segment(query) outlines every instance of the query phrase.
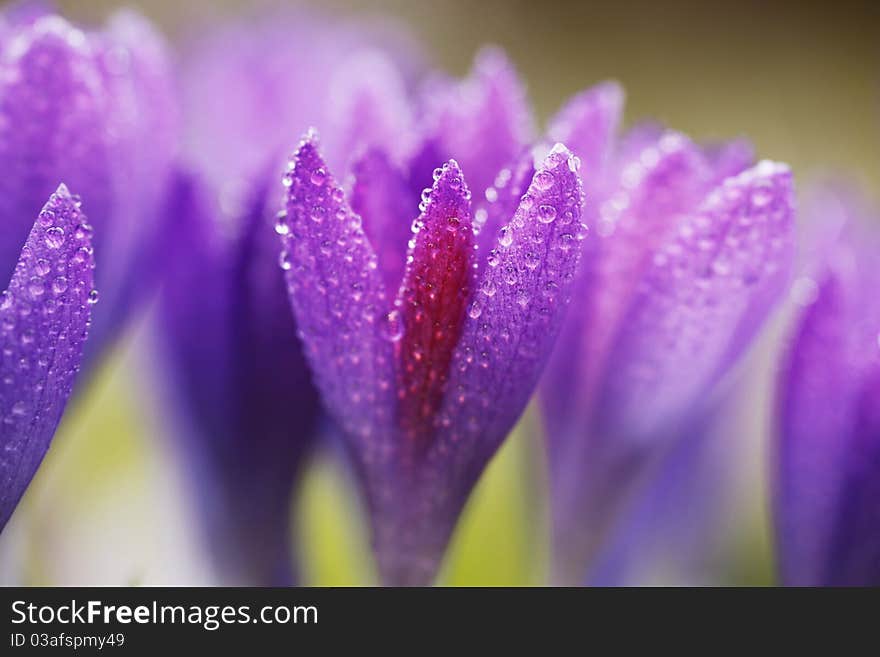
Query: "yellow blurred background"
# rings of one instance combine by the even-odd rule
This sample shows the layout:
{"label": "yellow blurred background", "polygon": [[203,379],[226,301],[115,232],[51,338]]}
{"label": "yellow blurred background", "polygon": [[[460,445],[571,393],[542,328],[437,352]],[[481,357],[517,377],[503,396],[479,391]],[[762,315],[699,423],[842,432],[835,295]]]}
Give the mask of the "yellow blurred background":
{"label": "yellow blurred background", "polygon": [[[652,116],[701,140],[747,136],[756,144],[758,155],[791,163],[801,192],[816,176],[838,171],[857,179],[875,201],[880,201],[880,13],[876,3],[659,2],[405,1],[350,2],[335,0],[313,4],[344,15],[390,15],[410,26],[439,66],[455,74],[465,73],[478,46],[488,42],[504,46],[525,79],[539,119],[544,120],[572,93],[605,78],[617,78],[628,90],[627,123]],[[149,356],[150,336],[146,323],[135,327],[69,411],[44,464],[0,542],[0,577],[4,583],[47,584],[209,583],[211,579],[195,536],[189,498],[162,422]],[[492,464],[469,505],[440,580],[449,584],[540,584],[546,573],[546,517],[538,418],[533,408]],[[345,585],[374,582],[363,524],[337,465],[318,456],[298,496],[296,532],[303,556],[305,583]],[[735,432],[743,443],[737,545],[742,560],[732,565],[731,582],[771,582],[764,481],[769,396],[774,355],[785,319],[779,319],[749,359],[746,388]],[[59,3],[71,19],[96,22],[116,6],[135,6],[176,40],[206,18],[248,10],[265,3],[152,0],[148,2],[68,1]]]}

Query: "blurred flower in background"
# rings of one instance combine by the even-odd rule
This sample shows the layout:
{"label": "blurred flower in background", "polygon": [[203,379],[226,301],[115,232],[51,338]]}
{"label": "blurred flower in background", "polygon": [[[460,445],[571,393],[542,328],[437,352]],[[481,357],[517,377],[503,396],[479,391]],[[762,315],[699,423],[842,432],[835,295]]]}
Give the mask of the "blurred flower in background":
{"label": "blurred flower in background", "polygon": [[34,3],[13,8],[4,18],[0,81],[0,219],[11,238],[3,241],[0,262],[5,269],[0,274],[8,276],[35,216],[59,183],[65,183],[83,199],[94,234],[97,284],[103,303],[96,308],[87,353],[91,363],[118,333],[133,310],[157,281],[161,266],[159,218],[170,177],[170,163],[176,147],[177,114],[164,42],[148,23],[130,11],[116,13],[101,32],[85,32]]}
{"label": "blurred flower in background", "polygon": [[788,166],[765,162],[752,166],[752,149],[741,141],[703,149],[682,135],[650,125],[635,126],[616,146],[613,141],[622,105],[622,92],[608,83],[573,99],[551,123],[550,133],[567,142],[592,168],[585,214],[596,229],[587,251],[574,306],[543,387],[554,519],[555,574],[560,583],[581,583],[616,518],[676,442],[702,432],[715,388],[741,356],[787,288],[794,248],[792,182]]}
{"label": "blurred flower in background", "polygon": [[798,317],[779,380],[773,490],[778,562],[782,582],[789,585],[877,586],[880,582],[880,303],[879,238],[864,201],[852,191],[825,187],[815,193],[806,215],[821,235],[815,262],[799,283],[798,301],[804,306]]}

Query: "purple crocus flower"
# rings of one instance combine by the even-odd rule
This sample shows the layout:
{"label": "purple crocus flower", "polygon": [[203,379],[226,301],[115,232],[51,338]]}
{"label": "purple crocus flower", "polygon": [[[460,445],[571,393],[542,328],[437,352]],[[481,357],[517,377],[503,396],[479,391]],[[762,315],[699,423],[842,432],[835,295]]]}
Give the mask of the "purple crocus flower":
{"label": "purple crocus flower", "polygon": [[613,523],[679,438],[700,432],[714,389],[749,345],[787,284],[792,254],[792,180],[787,166],[766,161],[753,166],[750,147],[740,141],[704,149],[683,135],[651,125],[637,126],[616,143],[614,138],[624,100],[620,88],[607,82],[574,98],[551,123],[550,135],[565,141],[584,162],[588,202],[585,214],[596,230],[586,244],[586,266],[576,285],[573,307],[546,375],[542,392],[551,474],[555,576],[560,583],[582,583]]}
{"label": "purple crocus flower", "polygon": [[[577,221],[582,200],[576,160],[564,146],[558,144],[539,166],[515,211],[501,227],[495,247],[482,268],[477,266],[471,194],[462,169],[454,159],[434,171],[433,187],[426,189],[407,252],[405,272],[397,293],[388,291],[377,253],[386,253],[385,233],[377,234],[375,250],[359,214],[352,207],[319,152],[316,138],[312,133],[301,142],[286,176],[286,209],[277,226],[283,242],[282,263],[301,338],[326,407],[342,427],[363,485],[372,524],[373,543],[382,580],[390,584],[427,584],[433,579],[458,515],[481,472],[524,409],[558,332],[579,258],[578,240],[586,231]],[[389,187],[384,184],[369,191],[382,195]]]}
{"label": "purple crocus flower", "polygon": [[[320,116],[329,116],[342,136],[337,152],[369,145],[372,134],[351,132],[344,122],[380,88],[400,89],[404,86],[385,51],[404,48],[405,35],[388,33],[380,50],[377,30],[332,23],[317,15],[292,12],[205,31],[189,46],[183,78],[186,124],[185,159],[199,176],[181,178],[170,214],[176,219],[176,239],[162,305],[162,332],[167,356],[166,370],[172,384],[168,402],[175,411],[175,433],[194,475],[188,478],[196,492],[204,534],[220,580],[238,585],[292,584],[298,579],[292,564],[290,500],[305,458],[318,434],[321,421],[320,404],[302,353],[278,260],[277,239],[271,230],[275,222],[278,176],[287,146],[279,136]],[[372,114],[372,125],[380,137],[390,136],[387,119]]]}
{"label": "purple crocus flower", "polygon": [[[351,77],[352,85],[363,89],[343,130],[331,123],[325,157],[312,133],[305,138],[288,166],[286,207],[275,227],[283,242],[281,260],[301,338],[325,406],[340,427],[360,481],[371,522],[373,546],[382,580],[390,584],[427,584],[433,580],[459,514],[481,472],[524,409],[551,348],[564,312],[586,230],[581,221],[581,188],[576,159],[560,144],[535,168],[533,122],[522,85],[502,52],[488,48],[477,55],[472,73],[463,81],[434,77],[413,102],[393,69],[366,59]],[[353,181],[347,190],[337,181],[349,162]]]}
{"label": "purple crocus flower", "polygon": [[851,194],[825,190],[810,205],[809,216],[815,224],[830,227],[831,235],[823,234],[820,267],[797,282],[798,300],[805,306],[800,314],[779,380],[774,478],[774,510],[780,578],[787,585],[880,585],[880,295],[880,268],[876,265],[880,247],[876,229],[866,223],[871,214]]}
{"label": "purple crocus flower", "polygon": [[[79,203],[62,184],[46,203],[22,245],[8,286],[0,297],[0,532],[6,524],[42,460],[60,420],[82,360],[83,350],[90,322],[91,304],[97,298],[93,286],[92,230],[81,211]],[[0,243],[4,254],[11,250],[8,241],[16,238],[15,233],[4,231]]]}
{"label": "purple crocus flower", "polygon": [[0,280],[10,275],[20,248],[44,202],[62,180],[78,192],[89,211],[89,222],[95,227],[99,285],[103,298],[87,348],[91,360],[118,332],[129,313],[153,281],[153,261],[158,242],[159,216],[175,141],[175,114],[163,43],[147,23],[128,11],[115,15],[102,32],[85,32],[35,4],[0,15],[0,171],[0,220],[8,237],[0,243]]}
{"label": "purple crocus flower", "polygon": [[[460,511],[481,472],[523,410],[551,348],[565,308],[586,230],[580,221],[581,193],[577,159],[558,144],[536,169],[529,147],[535,138],[523,88],[501,51],[487,49],[477,56],[472,74],[463,81],[434,78],[415,102],[400,97],[401,85],[390,85],[386,70],[384,93],[364,94],[347,134],[372,136],[367,150],[340,150],[334,137],[327,163],[313,134],[306,137],[289,165],[285,211],[276,227],[283,241],[282,263],[300,334],[326,408],[342,429],[363,488],[372,525],[373,543],[382,580],[392,584],[425,584],[433,580]],[[350,194],[337,182],[333,162],[353,162]]]}

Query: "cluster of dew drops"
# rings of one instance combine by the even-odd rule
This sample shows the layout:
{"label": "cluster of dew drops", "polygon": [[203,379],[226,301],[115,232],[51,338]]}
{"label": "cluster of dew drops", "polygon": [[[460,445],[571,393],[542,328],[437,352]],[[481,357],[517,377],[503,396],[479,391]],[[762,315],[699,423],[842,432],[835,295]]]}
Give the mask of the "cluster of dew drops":
{"label": "cluster of dew drops", "polygon": [[[91,321],[82,322],[83,333],[70,335],[66,332],[88,308],[79,301],[85,290],[85,281],[75,273],[95,266],[91,243],[92,227],[81,213],[71,234],[67,234],[63,225],[65,221],[56,215],[58,197],[54,195],[39,216],[34,231],[41,231],[40,239],[33,243],[33,233],[24,247],[12,279],[14,284],[0,294],[0,373],[0,404],[4,413],[3,426],[15,425],[41,410],[29,407],[43,392],[47,378],[72,377],[78,369],[78,352],[84,341]],[[99,296],[96,289],[91,289],[84,295],[88,306],[97,303]],[[59,258],[56,253],[66,245],[68,258]],[[72,195],[71,199],[78,212],[82,200]],[[62,349],[69,350],[74,357],[66,358],[60,354]],[[66,309],[71,317],[56,317]],[[73,246],[67,242],[71,239],[76,240]]]}

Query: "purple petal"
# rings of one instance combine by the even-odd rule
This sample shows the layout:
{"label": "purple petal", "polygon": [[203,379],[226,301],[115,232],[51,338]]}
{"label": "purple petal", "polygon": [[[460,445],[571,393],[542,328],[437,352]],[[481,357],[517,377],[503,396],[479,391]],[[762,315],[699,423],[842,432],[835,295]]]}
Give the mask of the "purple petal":
{"label": "purple petal", "polygon": [[[373,495],[374,547],[385,582],[403,584],[430,583],[438,567],[459,514],[478,477],[524,409],[551,348],[562,319],[580,253],[577,246],[586,229],[579,222],[581,190],[572,154],[559,145],[541,166],[516,213],[499,238],[496,256],[481,276],[464,319],[463,332],[452,355],[443,401],[434,421],[434,435],[424,453],[414,461],[403,451],[402,468]],[[452,205],[458,217],[466,212],[459,197],[447,189],[441,206]],[[461,251],[453,271],[461,271]],[[429,230],[428,245],[437,240]],[[454,307],[463,297],[452,296]],[[434,204],[437,184],[429,201]]]}
{"label": "purple petal", "polygon": [[[436,171],[434,185],[422,205],[423,211],[412,228],[416,234],[411,243],[407,259],[407,270],[395,304],[395,312],[401,314],[402,336],[396,346],[398,368],[398,418],[406,451],[420,457],[431,444],[435,433],[434,420],[443,398],[449,374],[450,361],[460,337],[467,304],[473,293],[474,281],[474,241],[470,203],[470,193],[457,163],[453,160]],[[409,454],[404,454],[404,459],[413,460]]]}
{"label": "purple petal", "polygon": [[358,439],[362,447],[361,455],[366,462],[387,458],[392,424],[394,367],[391,337],[400,332],[399,317],[387,312],[387,297],[375,253],[364,233],[360,217],[349,208],[343,189],[337,184],[317,150],[316,138],[310,134],[301,144],[293,158],[284,182],[287,187],[286,216],[280,220],[283,250],[281,260],[288,286],[288,291],[306,354],[326,406],[348,434]]}
{"label": "purple petal", "polygon": [[809,304],[801,318],[781,374],[777,413],[779,441],[775,472],[775,517],[780,570],[783,583],[793,585],[877,585],[880,581],[880,543],[878,539],[880,492],[876,486],[880,472],[880,425],[877,415],[880,374],[880,306],[877,302],[876,240],[864,239],[840,241],[828,254],[829,264],[812,296],[801,301]]}
{"label": "purple petal", "polygon": [[571,285],[580,257],[580,242],[586,235],[586,227],[580,223],[581,186],[574,158],[564,146],[558,144],[538,169],[514,217],[499,233],[496,248],[487,261],[488,266],[481,276],[477,293],[469,309],[463,335],[454,358],[449,392],[443,414],[450,423],[446,432],[450,440],[469,435],[485,436],[491,444],[478,447],[491,453],[521,413],[552,346],[568,302]]}
{"label": "purple petal", "polygon": [[328,163],[334,170],[347,171],[353,158],[359,156],[366,148],[384,146],[393,162],[400,162],[409,156],[415,140],[413,119],[404,82],[395,64],[385,53],[376,50],[356,51],[340,64],[330,84],[326,121],[317,124],[327,133],[326,146]]}
{"label": "purple petal", "polygon": [[475,214],[475,226],[479,228],[477,238],[480,269],[485,267],[486,256],[494,246],[500,229],[507,224],[514,215],[522,197],[529,187],[535,172],[533,153],[526,151],[512,165],[501,170],[493,182],[492,186],[485,191],[483,200],[478,199],[479,208]]}
{"label": "purple petal", "polygon": [[351,203],[353,211],[363,218],[363,227],[367,237],[376,250],[379,268],[382,274],[386,290],[397,290],[402,280],[405,265],[407,244],[411,234],[411,227],[419,197],[412,192],[404,173],[392,163],[385,151],[380,149],[370,149],[353,166],[354,180]]}
{"label": "purple petal", "polygon": [[96,315],[88,352],[96,351],[117,331],[133,302],[133,289],[146,288],[153,268],[133,272],[140,252],[154,244],[154,229],[164,197],[169,163],[175,141],[170,81],[162,43],[145,22],[129,13],[114,18],[106,32],[87,35],[53,14],[16,27],[3,43],[0,59],[0,167],[5,172],[0,186],[0,220],[9,230],[0,241],[0,275],[8,274],[29,227],[27,217],[35,216],[60,179],[78,191],[86,202],[95,231],[100,262],[96,273],[104,300]]}
{"label": "purple petal", "polygon": [[670,453],[665,455],[623,512],[614,519],[614,525],[589,570],[587,581],[590,585],[615,586],[656,584],[677,585],[717,585],[725,583],[722,568],[726,552],[724,546],[736,530],[733,511],[734,461],[740,455],[741,441],[727,429],[728,398],[703,409],[686,423]]}
{"label": "purple petal", "polygon": [[94,220],[108,225],[97,229],[107,233],[106,241],[113,246],[103,258],[98,271],[102,290],[102,313],[97,316],[88,351],[90,355],[116,336],[132,313],[155,287],[161,275],[160,266],[164,224],[156,218],[162,215],[172,183],[172,160],[177,148],[179,119],[168,45],[149,22],[135,12],[123,10],[112,16],[102,37],[97,60],[112,102],[108,128],[116,137],[113,161],[114,202],[112,217],[103,220],[93,214]]}
{"label": "purple petal", "polygon": [[[545,414],[551,441],[570,442],[571,449],[580,449],[585,442],[579,438],[567,439],[568,434],[581,435],[588,423],[592,410],[597,378],[607,362],[609,348],[643,273],[650,265],[651,252],[674,230],[682,213],[691,209],[705,194],[708,175],[703,157],[698,147],[681,134],[672,132],[656,134],[648,128],[640,149],[633,148],[628,158],[615,164],[617,179],[606,196],[593,201],[598,208],[587,207],[586,215],[597,217],[597,227],[587,245],[588,256],[577,284],[580,302],[573,307],[560,337],[546,377]],[[562,463],[571,464],[574,455],[553,447]]]}
{"label": "purple petal", "polygon": [[0,531],[4,527],[46,453],[60,419],[81,363],[83,348],[89,325],[91,303],[97,299],[93,286],[93,263],[91,243],[91,229],[65,186],[61,185],[45,205],[28,237],[8,287],[0,299],[0,463]]}
{"label": "purple petal", "polygon": [[[315,12],[293,10],[274,12],[257,19],[206,28],[199,26],[197,35],[190,39],[183,75],[187,130],[186,154],[220,193],[225,206],[232,207],[239,203],[251,180],[263,170],[269,160],[282,163],[286,156],[285,135],[301,133],[313,125],[322,127],[330,114],[332,86],[328,83],[354,54],[375,46],[394,55],[394,60],[408,77],[421,65],[419,52],[404,30],[386,20],[380,25],[349,24],[336,17],[325,17]],[[358,80],[363,91],[368,80]],[[338,108],[344,108],[344,98],[340,98]],[[346,160],[353,154],[342,153]]]}
{"label": "purple petal", "polygon": [[697,212],[681,221],[677,234],[656,251],[625,316],[607,361],[616,365],[608,369],[598,396],[599,424],[603,433],[636,435],[653,430],[678,415],[725,372],[740,355],[782,294],[788,279],[793,252],[792,175],[784,165],[763,162],[715,189]]}
{"label": "purple petal", "polygon": [[739,139],[704,147],[704,154],[713,172],[713,181],[718,185],[726,178],[737,175],[754,164],[755,155],[754,148],[750,142],[744,139]]}
{"label": "purple petal", "polygon": [[547,136],[553,141],[565,143],[581,161],[585,184],[593,186],[590,181],[602,176],[610,158],[614,138],[622,118],[624,95],[622,87],[615,82],[605,82],[578,94],[571,99],[567,103],[551,121]]}
{"label": "purple petal", "polygon": [[489,48],[478,53],[470,76],[460,84],[437,84],[427,89],[424,101],[430,133],[437,135],[442,159],[456,158],[467,176],[474,194],[479,199],[503,168],[512,164],[525,147],[532,141],[533,121],[523,85],[511,64],[501,50]]}
{"label": "purple petal", "polygon": [[170,354],[168,369],[177,392],[169,399],[178,412],[182,442],[196,476],[191,479],[199,497],[201,517],[218,572],[225,582],[254,585],[290,584],[289,503],[303,457],[315,436],[319,404],[298,342],[281,272],[277,265],[277,242],[266,219],[264,186],[257,189],[248,215],[241,222],[239,237],[229,240],[218,237],[218,218],[191,181],[184,180],[178,193],[175,252],[163,300],[166,347]]}
{"label": "purple petal", "polygon": [[109,164],[110,150],[106,129],[109,100],[85,34],[56,16],[46,16],[18,28],[3,42],[0,57],[0,171],[0,221],[5,229],[0,243],[0,281],[8,278],[35,217],[60,180],[64,180],[86,198],[92,222],[99,230],[98,241],[103,240],[112,201],[112,182]]}
{"label": "purple petal", "polygon": [[580,223],[581,186],[573,155],[563,146],[557,145],[538,169],[515,215],[499,234],[495,252],[489,256],[486,269],[482,274],[477,293],[469,309],[463,335],[454,359],[449,395],[444,409],[447,419],[456,423],[449,425],[448,436],[480,435],[500,442],[521,413],[559,329],[580,255],[579,243],[586,235],[586,227]]}

